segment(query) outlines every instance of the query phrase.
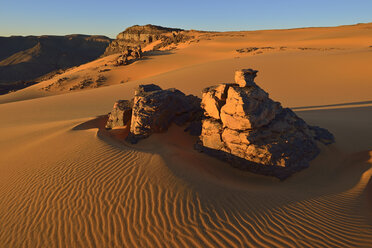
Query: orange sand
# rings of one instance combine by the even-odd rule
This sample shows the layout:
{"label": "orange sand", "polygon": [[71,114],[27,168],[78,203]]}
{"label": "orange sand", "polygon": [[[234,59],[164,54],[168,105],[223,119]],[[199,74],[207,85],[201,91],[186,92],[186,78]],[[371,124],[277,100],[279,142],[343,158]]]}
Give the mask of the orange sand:
{"label": "orange sand", "polygon": [[[106,87],[71,93],[58,89],[48,92],[39,90],[52,82],[46,81],[20,91],[0,97],[1,126],[0,131],[0,247],[252,247],[263,246],[280,247],[372,247],[371,188],[366,189],[372,173],[372,108],[371,104],[372,74],[370,67],[372,59],[372,24],[328,28],[220,33],[199,36],[200,41],[181,45],[177,49],[122,67],[110,67],[111,71],[104,72],[107,78]],[[300,108],[297,113],[310,123],[327,128],[335,134],[337,143],[322,148],[322,153],[311,163],[311,167],[282,182],[275,179],[236,170],[222,162],[192,150],[195,139],[183,133],[181,128],[172,126],[167,133],[154,135],[136,145],[122,144],[98,128],[102,125],[102,118],[95,117],[109,112],[115,100],[130,98],[133,94],[133,88],[140,83],[155,83],[165,87],[175,87],[187,93],[200,94],[202,88],[221,82],[231,82],[235,68],[252,68],[260,70],[256,81],[275,99],[282,102],[284,106],[297,107],[316,106],[312,109]],[[72,77],[71,81],[94,75],[117,55],[113,55],[72,69],[58,77]],[[234,50],[252,46],[288,46],[287,50],[274,49],[260,54],[239,54]],[[360,102],[356,105],[320,106],[351,102]],[[126,129],[113,131],[115,135],[125,135]],[[301,50],[297,47],[318,48],[322,50]]]}

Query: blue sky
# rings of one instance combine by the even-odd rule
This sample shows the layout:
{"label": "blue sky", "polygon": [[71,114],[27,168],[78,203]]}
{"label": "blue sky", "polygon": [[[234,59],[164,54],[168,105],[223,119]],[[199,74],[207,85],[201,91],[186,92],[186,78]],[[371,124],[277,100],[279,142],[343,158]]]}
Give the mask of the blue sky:
{"label": "blue sky", "polygon": [[21,35],[61,35],[77,33],[88,34],[99,34],[114,37],[127,27],[136,24],[152,24],[190,29],[218,31],[272,29],[303,27],[320,26],[333,26],[368,22],[372,22],[372,0],[247,0],[213,1],[193,0],[183,1],[173,0],[143,1],[91,0],[66,0],[62,1],[48,0],[0,0],[0,36]]}

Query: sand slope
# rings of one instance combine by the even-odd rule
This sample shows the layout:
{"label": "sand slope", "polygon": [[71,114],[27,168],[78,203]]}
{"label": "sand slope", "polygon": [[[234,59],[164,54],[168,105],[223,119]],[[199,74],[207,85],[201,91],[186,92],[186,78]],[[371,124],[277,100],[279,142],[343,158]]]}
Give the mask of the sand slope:
{"label": "sand slope", "polygon": [[[371,190],[367,188],[372,172],[372,109],[370,105],[371,73],[367,68],[372,54],[367,48],[361,50],[360,31],[360,26],[340,27],[337,38],[360,48],[344,51],[292,51],[240,56],[239,60],[230,56],[208,59],[196,64],[197,57],[187,57],[192,52],[199,54],[200,49],[214,57],[213,49],[200,48],[206,40],[178,50],[172,54],[159,56],[151,60],[128,67],[138,79],[121,84],[73,93],[52,95],[40,98],[36,86],[0,98],[4,103],[0,105],[1,122],[0,135],[0,247],[307,247],[372,247]],[[102,127],[102,118],[95,118],[110,111],[115,99],[132,97],[134,87],[139,83],[154,82],[166,87],[176,87],[188,93],[200,94],[201,88],[214,83],[232,81],[232,70],[237,67],[253,67],[261,70],[256,81],[276,99],[285,105],[298,107],[317,106],[317,110],[304,108],[298,109],[298,114],[311,124],[321,125],[335,134],[337,142],[333,146],[323,147],[321,155],[311,163],[311,167],[282,182],[275,179],[236,170],[224,163],[194,151],[191,146],[196,139],[183,133],[182,128],[172,127],[167,133],[154,135],[136,145],[124,144],[109,137]],[[301,29],[281,32],[299,32],[302,38],[316,34],[322,39],[330,42],[324,29]],[[280,31],[255,32],[257,37],[281,40]],[[229,52],[232,38],[237,43],[238,37],[218,37],[217,46],[223,47],[224,41]],[[177,60],[179,68],[161,71],[167,60],[171,64]],[[316,106],[360,101],[359,105]],[[150,74],[155,61],[159,66]],[[251,46],[242,40],[239,46]],[[142,75],[146,67],[150,72]]]}

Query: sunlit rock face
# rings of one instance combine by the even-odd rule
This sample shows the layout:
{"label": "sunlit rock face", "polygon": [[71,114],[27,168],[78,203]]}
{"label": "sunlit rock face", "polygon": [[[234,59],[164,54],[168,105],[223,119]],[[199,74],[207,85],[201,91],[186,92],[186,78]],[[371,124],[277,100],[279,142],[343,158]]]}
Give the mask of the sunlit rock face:
{"label": "sunlit rock face", "polygon": [[317,156],[320,151],[317,145],[317,141],[327,144],[334,143],[334,136],[325,129],[308,125],[292,111],[287,108],[283,108],[280,103],[270,99],[268,94],[254,82],[257,71],[249,69],[235,71],[235,84],[222,84],[206,88],[203,92],[202,102],[201,106],[204,110],[204,118],[199,142],[196,146],[197,149],[215,157],[228,161],[234,166],[261,174],[270,175],[283,179],[300,170],[309,166],[309,162]]}
{"label": "sunlit rock face", "polygon": [[200,104],[200,99],[192,95],[187,95],[176,89],[170,89],[162,90],[159,86],[152,84],[148,85],[141,85],[136,89],[134,98],[130,128],[130,133],[127,140],[135,144],[139,140],[147,137],[154,133],[165,132],[172,123],[182,126],[195,120],[195,119],[201,111]]}
{"label": "sunlit rock face", "polygon": [[261,174],[269,175],[284,179],[296,172],[309,166],[309,162],[320,153],[317,143],[329,144],[334,142],[334,136],[325,129],[307,124],[292,111],[288,108],[283,108],[280,103],[269,98],[269,94],[259,87],[254,81],[257,71],[250,69],[244,69],[235,72],[235,83],[221,84],[204,89],[202,99],[191,95],[187,95],[176,89],[169,89],[163,90],[159,86],[152,84],[138,86],[132,100],[123,100],[117,101],[108,117],[106,127],[107,129],[123,126],[129,127],[129,134],[126,139],[133,144],[147,137],[154,133],[165,132],[172,123],[182,126],[193,135],[199,135],[199,140],[195,145],[196,149],[207,154],[228,162],[235,167]]}
{"label": "sunlit rock face", "polygon": [[174,32],[176,33],[182,31],[182,29],[170,28],[163,27],[149,24],[144,26],[135,25],[126,29],[122,32],[117,35],[116,39],[112,41],[105,51],[104,55],[108,55],[117,53],[121,53],[128,47],[134,47],[141,46],[143,47],[151,43],[164,38],[164,35],[168,33],[172,34]]}

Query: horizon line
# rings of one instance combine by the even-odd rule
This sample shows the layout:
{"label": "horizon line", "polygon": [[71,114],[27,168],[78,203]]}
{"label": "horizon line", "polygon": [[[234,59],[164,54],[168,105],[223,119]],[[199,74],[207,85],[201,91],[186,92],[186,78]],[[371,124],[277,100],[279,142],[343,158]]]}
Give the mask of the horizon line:
{"label": "horizon line", "polygon": [[[176,28],[181,29],[184,31],[188,31],[211,32],[221,33],[226,32],[244,32],[265,31],[269,31],[292,30],[302,29],[321,28],[332,28],[348,26],[354,26],[359,25],[372,24],[372,20],[371,22],[362,22],[350,24],[345,24],[325,26],[306,26],[300,27],[280,28],[276,28],[258,29],[236,30],[223,30],[225,31],[211,30],[189,29],[185,29],[178,27],[166,27],[169,28]],[[112,39],[116,39],[116,35],[115,37],[111,37],[107,35],[101,34],[97,34],[75,33],[67,33],[65,34],[29,34],[25,35],[19,34],[4,35],[0,35],[0,38],[23,37],[32,37],[53,36],[60,37],[74,35],[97,36],[103,36]],[[121,31],[116,34],[118,34],[122,32],[127,28],[134,26],[140,26],[151,25],[165,27],[165,26],[154,24],[147,24],[139,25],[141,24],[136,24],[134,25],[128,26],[126,27]]]}

